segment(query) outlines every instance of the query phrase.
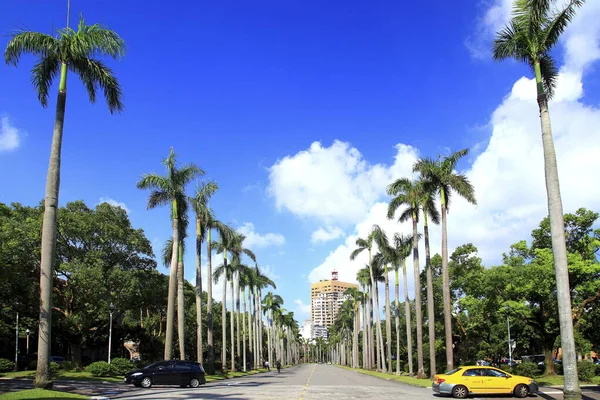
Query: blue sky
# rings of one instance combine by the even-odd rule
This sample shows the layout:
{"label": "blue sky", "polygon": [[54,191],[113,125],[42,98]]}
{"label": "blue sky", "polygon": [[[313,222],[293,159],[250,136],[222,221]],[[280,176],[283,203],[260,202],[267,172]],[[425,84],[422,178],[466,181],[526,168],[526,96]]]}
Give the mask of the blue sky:
{"label": "blue sky", "polygon": [[[111,117],[102,98],[92,105],[75,75],[69,75],[60,202],[82,199],[92,207],[103,198],[125,203],[134,226],[142,228],[158,248],[169,235],[168,210],[146,211],[147,194],[134,187],[143,172],[163,172],[160,163],[173,145],[181,163],[195,162],[221,186],[212,203],[218,218],[256,234],[253,246],[260,262],[275,278],[288,309],[306,313],[310,279],[320,277],[333,266],[351,277],[355,268],[346,266],[344,251],[371,221],[388,181],[372,178],[374,189],[366,195],[358,184],[383,165],[389,179],[404,171],[396,159],[398,142],[412,147],[402,157],[445,154],[451,149],[473,148],[473,155],[460,166],[487,193],[486,181],[495,179],[509,189],[515,184],[505,174],[488,172],[529,170],[511,155],[511,145],[501,151],[493,147],[495,134],[500,141],[508,123],[512,132],[522,129],[539,140],[536,110],[522,116],[511,100],[532,103],[516,82],[529,72],[515,62],[494,63],[486,52],[491,30],[507,16],[501,12],[510,1],[402,3],[390,1],[225,2],[72,0],[72,25],[81,13],[89,23],[100,23],[117,31],[129,45],[126,56],[120,62],[108,61],[124,88],[125,112]],[[55,87],[47,110],[41,107],[29,80],[33,57],[24,57],[17,69],[5,66],[0,69],[2,132],[15,132],[19,145],[0,147],[0,202],[34,204],[43,198],[54,113]],[[564,122],[576,111],[582,113],[580,125],[592,129],[581,148],[589,150],[599,129],[589,122],[598,117],[600,78],[593,68],[595,56],[585,58],[568,40],[555,53],[571,82],[585,84],[585,90],[565,93]],[[480,203],[476,210],[501,222],[481,252],[488,263],[496,262],[508,244],[526,238],[545,211],[543,194],[537,185],[535,195],[524,205],[509,195],[503,205],[488,210]],[[0,19],[0,30],[8,35],[17,27],[49,33],[65,24],[66,0],[29,0],[4,4]],[[350,178],[350,196],[357,195],[365,217],[325,217],[313,208],[303,209],[304,197],[327,173],[339,167],[342,173],[327,181],[323,204],[340,194],[338,179]],[[585,15],[592,15],[593,6],[584,12],[568,38],[586,37],[593,47],[598,45],[598,23]],[[600,208],[594,191],[587,198],[565,199],[566,207],[583,205]],[[312,234],[320,228],[342,232],[329,241],[311,241]],[[458,240],[479,242],[484,226],[465,233]],[[457,218],[482,219],[457,202]],[[565,138],[580,131],[573,123],[564,123]],[[193,258],[189,257],[186,277],[192,281]],[[344,163],[349,159],[362,163],[357,169]],[[490,167],[488,154],[495,154],[496,168]],[[319,152],[328,162],[315,161]],[[4,47],[9,37],[2,36],[0,42]],[[310,144],[320,141],[321,151]]]}

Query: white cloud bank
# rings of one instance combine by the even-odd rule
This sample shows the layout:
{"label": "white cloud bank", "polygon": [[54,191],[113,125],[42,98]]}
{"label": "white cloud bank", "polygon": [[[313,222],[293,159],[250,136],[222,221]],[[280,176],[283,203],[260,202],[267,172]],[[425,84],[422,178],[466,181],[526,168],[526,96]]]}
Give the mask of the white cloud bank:
{"label": "white cloud bank", "polygon": [[311,242],[316,243],[322,243],[334,240],[339,238],[343,236],[344,232],[341,228],[337,227],[331,227],[325,228],[321,227],[312,233],[311,238]]}
{"label": "white cloud bank", "polygon": [[281,246],[285,244],[285,238],[283,235],[276,233],[271,233],[261,234],[255,231],[254,223],[246,222],[239,228],[236,230],[246,236],[244,243],[244,245],[251,249],[256,248],[262,248],[272,246]]}
{"label": "white cloud bank", "polygon": [[[530,238],[530,233],[547,213],[547,205],[539,115],[533,80],[523,77],[516,81],[511,91],[490,117],[491,136],[483,151],[475,157],[469,169],[463,171],[474,185],[478,206],[473,206],[455,196],[450,207],[448,218],[449,250],[468,242],[475,243],[486,266],[500,262],[502,253],[515,241]],[[399,143],[393,165],[371,164],[364,160],[359,150],[346,143],[336,142],[328,148],[314,142],[309,149],[279,161],[270,169],[270,187],[277,206],[288,210],[301,218],[310,217],[324,224],[339,221],[354,224],[349,236],[309,273],[308,280],[329,279],[332,269],[338,269],[340,280],[355,282],[357,271],[367,263],[367,254],[362,254],[351,262],[349,257],[357,237],[365,237],[374,223],[380,224],[390,235],[397,231],[410,234],[411,227],[408,223],[400,225],[385,218],[387,207],[383,194],[386,186],[395,178],[412,175],[411,167],[417,156],[417,150]],[[580,206],[600,211],[600,187],[597,183],[600,169],[600,109],[584,103],[583,79],[586,68],[600,57],[600,2],[587,2],[564,35],[566,62],[561,71],[555,97],[550,106],[563,200],[564,212],[573,212]],[[485,13],[484,26],[489,32],[503,24],[510,13],[510,0],[499,0]],[[434,226],[431,230],[432,255],[440,251],[441,237],[440,229]],[[409,292],[413,292],[413,274],[409,273]],[[424,263],[424,250],[421,242],[421,268]],[[412,258],[407,265],[412,269]]]}
{"label": "white cloud bank", "polygon": [[17,128],[12,124],[9,118],[5,116],[0,119],[0,152],[7,152],[12,151],[16,149],[20,146],[20,137],[23,133]]}

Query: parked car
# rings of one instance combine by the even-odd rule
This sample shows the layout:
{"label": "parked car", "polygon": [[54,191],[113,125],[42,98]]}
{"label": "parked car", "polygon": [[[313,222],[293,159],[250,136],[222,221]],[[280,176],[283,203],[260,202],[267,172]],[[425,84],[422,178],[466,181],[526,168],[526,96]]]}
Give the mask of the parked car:
{"label": "parked car", "polygon": [[536,382],[531,378],[509,374],[501,370],[492,367],[480,366],[465,366],[454,369],[443,374],[435,375],[432,386],[433,392],[452,395],[455,398],[464,398],[474,394],[512,394],[516,397],[521,398],[527,397],[531,393],[535,393],[539,390]]}
{"label": "parked car", "polygon": [[178,385],[182,387],[188,387],[196,388],[200,385],[206,383],[205,372],[201,364],[196,362],[190,361],[173,360],[169,361],[162,361],[154,363],[142,369],[132,371],[124,377],[124,382],[139,387],[149,388],[153,385]]}

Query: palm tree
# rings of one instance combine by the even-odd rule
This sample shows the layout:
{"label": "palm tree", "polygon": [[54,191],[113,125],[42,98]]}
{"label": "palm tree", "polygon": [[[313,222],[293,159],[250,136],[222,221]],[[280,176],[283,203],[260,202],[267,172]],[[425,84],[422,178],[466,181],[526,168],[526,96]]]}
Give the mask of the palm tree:
{"label": "palm tree", "polygon": [[265,296],[262,302],[263,309],[262,310],[267,318],[268,326],[267,331],[268,339],[267,337],[268,360],[270,365],[272,365],[272,336],[272,327],[276,313],[278,313],[283,303],[283,299],[279,295],[275,295],[271,292],[268,292]]}
{"label": "palm tree", "polygon": [[360,306],[362,302],[362,293],[356,288],[352,287],[344,290],[344,295],[348,296],[352,306],[354,319],[353,324],[352,347],[352,368],[359,368],[359,360],[358,355],[359,351],[358,346],[358,331],[360,330],[360,326],[359,322],[360,318]]}
{"label": "palm tree", "polygon": [[[221,277],[223,281],[222,305],[221,307],[222,313],[222,350],[221,354],[222,372],[226,372],[226,365],[227,361],[226,357],[227,343],[226,334],[227,326],[226,311],[227,289],[227,282],[232,279],[233,272],[231,268],[231,264],[228,262],[225,248],[226,244],[223,241],[215,243],[215,247],[219,246],[220,250],[216,250],[219,252],[223,252],[224,256],[224,261],[222,264],[218,265],[213,274],[214,283],[217,284]],[[232,314],[233,310],[230,311]]]}
{"label": "palm tree", "polygon": [[434,160],[427,158],[420,159],[414,165],[413,170],[420,173],[425,185],[426,190],[439,193],[441,205],[442,229],[442,269],[445,335],[446,343],[446,356],[447,370],[453,369],[453,352],[450,289],[448,267],[447,224],[447,214],[450,203],[451,196],[453,191],[465,199],[472,204],[477,204],[474,193],[474,189],[467,177],[454,171],[456,165],[460,159],[468,154],[468,149],[464,149],[442,159]]}
{"label": "palm tree", "polygon": [[[217,183],[213,181],[204,182],[196,188],[195,195],[188,199],[196,215],[196,285],[195,289],[196,305],[197,339],[197,359],[199,363],[203,364],[203,341],[202,318],[202,282],[201,259],[202,244],[206,238],[208,221],[214,220],[214,216],[208,205],[209,200],[218,189]],[[209,275],[209,282],[211,280]]]}
{"label": "palm tree", "polygon": [[430,217],[433,224],[439,224],[440,220],[440,215],[435,205],[434,194],[422,185],[423,190],[420,199],[420,206],[423,216],[425,253],[426,263],[427,297],[427,302],[428,308],[427,317],[429,342],[430,376],[432,379],[436,372],[435,334],[435,315],[434,306],[433,279],[431,267],[431,263],[428,221]]}
{"label": "palm tree", "polygon": [[141,180],[137,184],[138,189],[152,189],[151,193],[149,197],[147,208],[152,209],[160,205],[170,204],[171,212],[172,227],[173,231],[172,236],[173,247],[170,268],[170,273],[167,309],[167,320],[164,355],[164,360],[170,360],[173,352],[173,330],[176,292],[177,288],[177,273],[180,238],[179,239],[180,228],[179,230],[180,217],[178,212],[185,203],[186,205],[185,186],[197,176],[205,173],[194,164],[188,164],[179,169],[176,167],[176,155],[172,147],[168,157],[163,160],[163,164],[167,170],[167,176],[162,176],[154,173],[148,174],[144,174]]}
{"label": "palm tree", "polygon": [[368,267],[359,270],[357,274],[357,280],[361,285],[364,291],[363,294],[363,341],[363,369],[372,369],[371,355],[372,351],[371,340],[371,331],[370,310],[369,306],[370,300],[370,291],[367,289],[370,285],[370,273]]}
{"label": "palm tree", "polygon": [[243,310],[242,317],[242,353],[243,357],[242,362],[244,373],[247,369],[247,352],[246,337],[248,337],[250,347],[250,351],[252,351],[252,341],[250,338],[252,337],[250,319],[248,315],[248,325],[246,325],[247,306],[246,305],[246,288],[252,287],[254,284],[254,273],[253,269],[243,264],[243,268],[239,272],[239,285],[242,291],[242,306]]}
{"label": "palm tree", "polygon": [[420,287],[420,272],[418,242],[418,226],[420,211],[420,202],[422,195],[422,184],[418,181],[412,181],[406,178],[400,178],[388,186],[387,190],[388,194],[394,196],[388,207],[387,219],[393,219],[398,209],[403,206],[406,207],[400,216],[397,222],[404,222],[411,218],[413,229],[413,268],[415,284],[416,319],[417,331],[417,361],[418,367],[417,374],[417,378],[424,378],[423,345],[421,300]]}
{"label": "palm tree", "polygon": [[262,328],[263,327],[262,320],[262,289],[270,286],[276,289],[275,283],[266,275],[262,272],[257,264],[255,264],[254,272],[255,274],[255,293],[254,297],[255,307],[256,339],[257,357],[255,357],[257,369],[259,366],[259,362],[263,359],[262,348],[262,339],[263,335]]}
{"label": "palm tree", "polygon": [[[413,364],[411,323],[411,316],[410,303],[408,295],[408,286],[406,264],[406,260],[410,255],[411,249],[414,245],[414,238],[398,234],[395,234],[394,239],[394,251],[396,255],[395,259],[396,259],[398,263],[395,267],[396,273],[396,297],[397,301],[396,306],[399,308],[398,300],[399,296],[398,271],[401,264],[403,274],[404,290],[405,315],[406,323],[407,347],[408,355],[409,373],[412,377],[413,373]],[[411,240],[413,244],[411,247]]]}
{"label": "palm tree", "polygon": [[[372,260],[372,250],[375,237],[377,233],[374,226],[366,239],[358,238],[355,243],[358,248],[353,251],[350,256],[350,260],[354,260],[363,250],[368,250],[369,263],[368,263],[371,281],[371,286],[374,292],[373,299],[375,311],[376,328],[378,352],[376,354],[378,355],[383,352],[383,347],[381,343],[382,339],[382,333],[380,321],[380,312],[378,302],[378,292],[377,285],[374,278]],[[383,359],[380,364],[378,362],[378,369],[383,370]]]}
{"label": "palm tree", "polygon": [[386,336],[387,368],[387,372],[391,374],[392,370],[391,355],[391,346],[392,342],[391,337],[391,321],[390,304],[389,281],[388,264],[394,261],[392,251],[389,245],[387,237],[383,231],[379,228],[375,239],[380,252],[373,257],[373,263],[383,268],[384,272],[385,302],[386,324]]}
{"label": "palm tree", "polygon": [[493,47],[493,57],[497,60],[512,58],[528,64],[532,69],[535,77],[537,90],[537,100],[540,113],[548,206],[552,237],[552,245],[557,286],[557,296],[565,378],[564,392],[565,398],[580,398],[581,392],[579,387],[576,364],[576,355],[568,274],[567,253],[565,240],[563,212],[557,163],[553,139],[548,103],[553,94],[558,74],[558,70],[550,52],[558,42],[561,35],[574,17],[577,9],[583,5],[586,0],[569,0],[561,10],[554,9],[554,0],[519,0],[514,4],[512,21],[497,34]]}
{"label": "palm tree", "polygon": [[47,387],[50,381],[50,371],[49,366],[52,322],[53,264],[55,254],[57,225],[56,216],[58,205],[62,142],[67,92],[67,78],[69,70],[79,76],[87,90],[90,101],[95,103],[97,87],[102,88],[110,113],[123,110],[121,88],[112,70],[95,56],[109,56],[117,60],[125,54],[125,43],[117,33],[97,24],[87,26],[81,17],[76,31],[70,28],[67,16],[67,27],[58,31],[57,37],[33,31],[20,31],[12,37],[5,50],[5,62],[9,65],[17,66],[22,55],[29,54],[36,56],[39,60],[32,70],[32,82],[37,92],[38,98],[43,107],[47,107],[50,88],[55,78],[60,74],[56,112],[49,164],[46,183],[41,246],[40,279],[40,310],[37,369],[35,381],[35,387]]}
{"label": "palm tree", "polygon": [[221,242],[227,242],[233,234],[233,230],[225,224],[217,220],[212,213],[204,215],[208,218],[203,222],[206,230],[207,254],[207,330],[208,362],[206,367],[208,374],[214,374],[215,370],[214,337],[213,298],[212,293],[213,274],[212,269],[212,257],[213,245],[211,239],[211,234],[212,230],[217,230],[220,238]]}

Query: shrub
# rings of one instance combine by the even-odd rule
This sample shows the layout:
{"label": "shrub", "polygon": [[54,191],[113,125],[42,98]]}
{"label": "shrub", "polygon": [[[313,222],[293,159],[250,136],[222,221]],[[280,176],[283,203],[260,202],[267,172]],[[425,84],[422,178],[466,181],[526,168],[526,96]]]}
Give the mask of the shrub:
{"label": "shrub", "polygon": [[33,359],[35,360],[32,360],[28,363],[27,368],[29,370],[36,370],[37,368],[37,359]]}
{"label": "shrub", "polygon": [[98,361],[89,365],[84,369],[88,372],[94,376],[103,377],[108,377],[117,375],[116,369],[110,364],[105,361]]}
{"label": "shrub", "polygon": [[595,364],[595,372],[596,376],[600,376],[600,364]]}
{"label": "shrub", "polygon": [[555,362],[554,364],[554,368],[555,372],[559,375],[563,375],[563,367],[562,363],[559,363]]}
{"label": "shrub", "polygon": [[579,378],[584,381],[588,382],[592,381],[593,377],[595,376],[596,368],[596,367],[592,362],[583,360],[585,361],[582,361],[578,362],[577,367]]}
{"label": "shrub", "polygon": [[111,365],[114,369],[118,376],[119,375],[125,375],[135,369],[136,369],[135,365],[130,361],[128,359],[122,358],[116,358],[111,360]]}
{"label": "shrub", "polygon": [[515,372],[517,375],[529,377],[533,378],[535,376],[539,375],[540,371],[538,366],[536,363],[530,362],[525,362],[523,363],[517,364],[515,368]]}
{"label": "shrub", "polygon": [[49,367],[50,365],[50,371],[51,373],[55,373],[59,371],[61,368],[60,364],[56,362],[50,362]]}
{"label": "shrub", "polygon": [[60,369],[66,371],[70,371],[74,369],[75,367],[75,365],[72,361],[68,360],[64,360],[60,365]]}
{"label": "shrub", "polygon": [[500,364],[498,368],[504,371],[512,374],[513,372],[513,368],[508,364]]}
{"label": "shrub", "polygon": [[0,372],[6,372],[13,371],[15,366],[14,362],[11,361],[7,359],[1,358],[0,359]]}

